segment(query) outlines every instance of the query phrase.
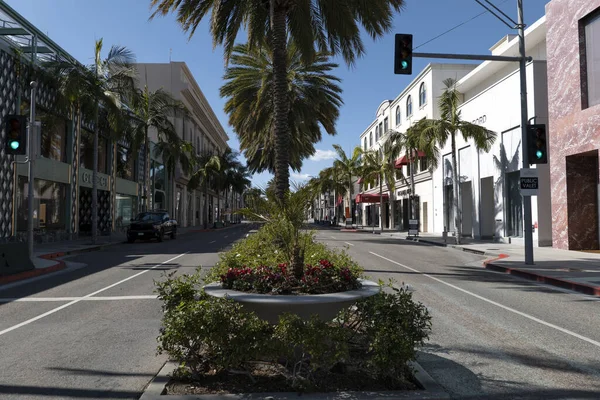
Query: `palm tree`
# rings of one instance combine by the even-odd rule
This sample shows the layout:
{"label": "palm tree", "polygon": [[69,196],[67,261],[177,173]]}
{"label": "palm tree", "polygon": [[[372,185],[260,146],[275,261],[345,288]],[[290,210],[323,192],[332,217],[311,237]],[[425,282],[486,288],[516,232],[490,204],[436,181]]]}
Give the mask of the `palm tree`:
{"label": "palm tree", "polygon": [[353,217],[352,208],[353,186],[353,178],[360,175],[359,174],[362,167],[362,161],[363,149],[359,146],[355,147],[350,157],[345,153],[341,146],[334,144],[333,147],[337,154],[337,158],[333,164],[341,174],[345,180],[345,184],[347,189],[344,193],[348,193],[348,205],[350,209],[350,225],[352,225]]}
{"label": "palm tree", "polygon": [[[228,98],[224,111],[229,114],[229,122],[234,128],[240,141],[240,148],[243,152],[251,172],[275,171],[276,160],[275,156],[273,82],[273,54],[269,48],[251,48],[247,45],[236,45],[233,51],[230,64],[224,77],[226,81],[220,92],[222,97]],[[290,155],[289,164],[294,171],[301,171],[302,161],[315,153],[314,144],[321,140],[321,125],[329,135],[336,135],[335,124],[339,115],[339,108],[343,103],[338,78],[330,75],[330,71],[339,65],[329,62],[326,54],[318,53],[312,63],[303,65],[298,47],[291,42],[288,47],[288,59],[289,67],[288,82],[289,92],[288,99],[290,103],[289,112],[290,144],[288,151]]]}
{"label": "palm tree", "polygon": [[233,151],[228,147],[224,152],[219,155],[220,161],[220,168],[218,172],[215,176],[215,188],[217,192],[218,202],[218,213],[217,218],[220,222],[222,216],[221,213],[221,194],[224,193],[227,200],[227,194],[225,193],[231,185],[233,172],[236,168],[241,167],[241,163],[237,159],[239,154]]}
{"label": "palm tree", "polygon": [[461,95],[456,86],[456,80],[449,78],[444,81],[445,89],[439,99],[440,119],[436,120],[426,119],[417,122],[421,131],[421,142],[425,144],[437,143],[440,147],[444,147],[450,137],[452,155],[453,205],[455,220],[456,243],[460,244],[462,233],[462,217],[461,208],[459,205],[459,184],[456,154],[456,136],[459,131],[461,133],[465,141],[472,140],[477,150],[488,152],[495,141],[496,137],[496,133],[478,125],[462,120],[459,108]]}
{"label": "palm tree", "polygon": [[158,14],[165,15],[172,11],[177,12],[177,20],[184,30],[192,36],[202,20],[211,11],[210,30],[215,44],[224,44],[226,63],[233,52],[238,33],[242,27],[247,33],[249,47],[264,47],[268,42],[273,54],[273,96],[276,185],[277,197],[283,202],[289,187],[289,178],[291,130],[289,120],[290,103],[288,99],[288,36],[299,49],[302,62],[309,66],[319,51],[335,55],[340,54],[350,66],[356,58],[364,54],[364,45],[361,39],[361,25],[372,38],[381,37],[392,29],[393,11],[401,11],[405,0],[378,0],[333,2],[329,0],[292,1],[288,0],[233,0],[226,2],[215,0],[151,0],[151,5],[156,8],[151,18]]}
{"label": "palm tree", "polygon": [[240,165],[232,171],[231,176],[230,182],[231,196],[231,212],[233,217],[235,200],[234,199],[235,194],[240,195],[240,196],[249,188],[251,184],[250,173],[247,167],[243,165]]}
{"label": "palm tree", "polygon": [[204,210],[205,212],[203,225],[206,230],[207,227],[209,214],[208,201],[208,189],[209,185],[218,175],[221,169],[221,159],[218,155],[214,155],[205,151],[197,157],[193,165],[193,171],[188,182],[188,189],[194,190],[201,186],[203,188],[204,196]]}
{"label": "palm tree", "polygon": [[176,115],[186,115],[186,108],[182,103],[176,100],[168,93],[161,89],[151,92],[146,84],[143,89],[136,89],[133,94],[131,101],[132,122],[131,131],[131,136],[135,153],[143,142],[145,152],[144,169],[144,187],[145,207],[148,208],[149,195],[150,153],[149,132],[151,128],[156,130],[158,137],[158,142],[174,142],[175,148],[180,147],[181,143],[179,143],[175,128],[171,121]]}
{"label": "palm tree", "polygon": [[136,71],[133,65],[135,58],[132,52],[124,46],[112,46],[106,57],[102,59],[103,39],[95,41],[94,58],[94,63],[84,67],[74,61],[60,61],[48,63],[48,68],[58,77],[61,95],[65,98],[81,112],[81,104],[86,104],[90,107],[94,124],[92,188],[92,242],[97,243],[97,233],[98,207],[97,200],[98,146],[98,141],[101,122],[100,118],[101,112],[114,132],[123,117],[124,104],[131,99],[135,86]]}

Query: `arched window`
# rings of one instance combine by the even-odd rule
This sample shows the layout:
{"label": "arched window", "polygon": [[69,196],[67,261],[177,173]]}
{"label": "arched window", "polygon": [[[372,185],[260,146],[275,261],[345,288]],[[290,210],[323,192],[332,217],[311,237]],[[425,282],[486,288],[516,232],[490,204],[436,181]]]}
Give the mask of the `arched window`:
{"label": "arched window", "polygon": [[396,124],[397,126],[401,124],[401,113],[400,108],[398,105],[396,108]]}
{"label": "arched window", "polygon": [[375,135],[375,141],[378,141],[379,139],[380,134],[379,130],[379,126],[376,126]]}
{"label": "arched window", "polygon": [[369,147],[372,147],[373,145],[373,132],[371,131],[369,135]]}
{"label": "arched window", "polygon": [[411,116],[412,116],[412,99],[410,95],[409,95],[406,102],[406,112],[407,118]]}
{"label": "arched window", "polygon": [[363,145],[365,152],[367,149],[367,139],[365,136],[364,141],[364,147]]}
{"label": "arched window", "polygon": [[421,84],[419,90],[419,105],[420,107],[426,104],[427,99],[426,98],[426,87],[424,82],[422,83]]}

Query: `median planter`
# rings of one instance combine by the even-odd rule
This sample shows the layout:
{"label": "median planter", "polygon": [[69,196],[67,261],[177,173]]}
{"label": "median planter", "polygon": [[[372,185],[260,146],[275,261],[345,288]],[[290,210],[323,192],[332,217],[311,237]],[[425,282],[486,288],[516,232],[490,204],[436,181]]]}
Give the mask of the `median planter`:
{"label": "median planter", "polygon": [[304,320],[308,320],[312,315],[318,315],[320,319],[327,321],[333,320],[341,310],[364,298],[370,297],[380,292],[380,287],[377,283],[360,278],[361,287],[354,290],[334,293],[322,294],[275,295],[243,292],[224,288],[221,283],[214,283],[203,286],[206,294],[213,297],[230,299],[243,305],[244,309],[249,312],[253,312],[260,318],[275,325],[279,320],[279,316],[288,313],[297,315]]}

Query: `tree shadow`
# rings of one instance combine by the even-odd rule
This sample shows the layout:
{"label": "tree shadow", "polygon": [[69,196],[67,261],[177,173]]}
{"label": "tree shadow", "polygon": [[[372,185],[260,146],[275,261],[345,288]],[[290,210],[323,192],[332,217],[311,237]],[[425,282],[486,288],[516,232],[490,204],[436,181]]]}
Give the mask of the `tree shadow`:
{"label": "tree shadow", "polygon": [[48,370],[64,372],[71,375],[92,376],[109,376],[122,377],[147,377],[152,378],[155,374],[127,372],[121,372],[101,370],[87,369],[75,368],[53,367],[49,367]]}

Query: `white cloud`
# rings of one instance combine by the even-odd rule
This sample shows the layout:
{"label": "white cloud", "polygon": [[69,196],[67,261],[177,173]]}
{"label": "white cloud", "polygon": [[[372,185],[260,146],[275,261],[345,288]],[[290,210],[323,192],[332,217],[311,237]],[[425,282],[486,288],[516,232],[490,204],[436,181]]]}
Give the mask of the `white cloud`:
{"label": "white cloud", "polygon": [[332,150],[323,150],[317,149],[315,154],[309,158],[312,161],[318,161],[331,160],[335,159],[336,155],[336,152]]}
{"label": "white cloud", "polygon": [[306,181],[306,180],[310,179],[310,175],[306,174],[292,172],[290,177],[296,180]]}

